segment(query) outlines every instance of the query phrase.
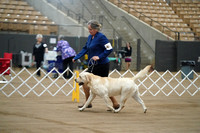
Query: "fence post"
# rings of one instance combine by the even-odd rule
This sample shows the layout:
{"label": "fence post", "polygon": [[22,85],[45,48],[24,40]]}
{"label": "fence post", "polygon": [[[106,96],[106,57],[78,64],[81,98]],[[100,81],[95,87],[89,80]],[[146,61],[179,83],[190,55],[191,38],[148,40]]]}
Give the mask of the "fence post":
{"label": "fence post", "polygon": [[72,97],[72,101],[75,101],[75,98],[78,103],[79,101],[79,97],[80,99],[79,92],[79,84],[75,82],[75,79],[79,77],[79,71],[75,71],[75,75],[74,79],[73,88],[75,88],[75,90],[73,90]]}

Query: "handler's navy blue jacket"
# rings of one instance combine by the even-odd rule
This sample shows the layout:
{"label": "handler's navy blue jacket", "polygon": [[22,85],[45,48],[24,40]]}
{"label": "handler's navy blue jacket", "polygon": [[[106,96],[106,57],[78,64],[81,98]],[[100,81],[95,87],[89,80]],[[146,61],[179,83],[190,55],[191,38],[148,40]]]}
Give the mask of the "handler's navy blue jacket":
{"label": "handler's navy blue jacket", "polygon": [[112,47],[107,38],[103,33],[97,32],[94,37],[94,39],[92,39],[92,35],[89,35],[86,44],[81,51],[75,58],[74,56],[74,60],[76,60],[80,58],[87,53],[88,53],[88,60],[90,60],[93,56],[97,56],[101,59],[98,60],[98,64],[105,64],[109,62],[108,58],[106,57],[113,51]]}

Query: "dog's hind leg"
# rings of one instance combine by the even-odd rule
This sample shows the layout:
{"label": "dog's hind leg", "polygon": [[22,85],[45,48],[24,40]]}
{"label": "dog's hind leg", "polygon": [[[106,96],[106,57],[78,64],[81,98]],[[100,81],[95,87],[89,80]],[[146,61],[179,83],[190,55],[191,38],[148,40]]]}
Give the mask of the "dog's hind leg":
{"label": "dog's hind leg", "polygon": [[126,101],[127,101],[128,97],[129,96],[131,96],[125,93],[123,93],[122,95],[121,93],[120,102],[120,107],[113,112],[117,113],[120,112],[123,108]]}
{"label": "dog's hind leg", "polygon": [[124,107],[124,105],[127,99],[122,99],[124,100],[120,100],[120,107],[117,109],[113,111],[116,113],[117,113],[121,111]]}
{"label": "dog's hind leg", "polygon": [[82,108],[79,108],[79,111],[83,111],[94,99],[96,96],[96,94],[95,94],[90,91],[90,95],[88,99]]}
{"label": "dog's hind leg", "polygon": [[115,110],[110,104],[109,106],[109,97],[108,96],[104,96],[103,98],[108,108],[112,110],[112,111],[116,111]]}
{"label": "dog's hind leg", "polygon": [[133,100],[134,99],[139,103],[142,105],[144,112],[145,114],[147,111],[147,109],[143,101],[140,97],[140,95],[138,91],[137,91],[133,94],[132,98],[133,96]]}

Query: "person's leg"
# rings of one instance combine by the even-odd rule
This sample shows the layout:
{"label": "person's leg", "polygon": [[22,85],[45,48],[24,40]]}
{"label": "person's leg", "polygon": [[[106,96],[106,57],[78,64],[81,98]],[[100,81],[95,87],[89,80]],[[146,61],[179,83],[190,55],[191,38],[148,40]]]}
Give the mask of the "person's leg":
{"label": "person's leg", "polygon": [[91,103],[94,99],[96,96],[96,94],[95,94],[90,91],[90,95],[88,99],[85,103],[81,108],[78,109],[81,111],[82,111],[86,108],[90,108],[92,106]]}
{"label": "person's leg", "polygon": [[116,99],[114,98],[116,97],[111,96],[113,97],[110,97],[111,100],[113,104],[113,106],[115,109],[119,108],[119,105]]}
{"label": "person's leg", "polygon": [[[103,77],[108,77],[109,73],[109,63],[108,63],[104,65],[100,65],[99,67],[94,67],[93,72],[94,70],[94,73],[92,73],[100,76]],[[116,99],[114,98],[116,97],[111,96],[113,97],[110,97],[111,100],[113,104],[113,106],[115,109],[119,108],[119,105]]]}
{"label": "person's leg", "polygon": [[[67,59],[64,59],[63,62],[63,73],[67,68],[68,64],[67,63]],[[67,78],[67,73],[66,71],[63,75],[64,78]]]}
{"label": "person's leg", "polygon": [[[89,93],[90,90],[87,85],[83,85],[83,89],[85,94],[86,101],[87,101],[90,95],[90,91]],[[116,97],[110,97],[111,100],[113,104],[113,106],[115,109],[119,108],[119,105],[116,99],[114,98]],[[88,105],[89,108],[93,106],[92,105],[90,102],[90,105]],[[80,106],[78,107],[80,108],[84,105]]]}
{"label": "person's leg", "polygon": [[[88,86],[84,84],[83,85],[82,84],[83,90],[85,94],[85,100],[86,98],[85,103],[87,101],[90,95],[90,90]],[[92,104],[90,103],[87,108],[92,108]],[[89,69],[86,71],[91,73],[91,68],[87,68]],[[78,106],[78,108],[82,108],[84,106],[82,105],[80,106]]]}
{"label": "person's leg", "polygon": [[130,62],[128,62],[128,70],[130,67]]}
{"label": "person's leg", "polygon": [[87,85],[83,85],[83,89],[85,94],[86,102],[90,94],[89,92],[90,90],[88,86]]}
{"label": "person's leg", "polygon": [[69,67],[72,72],[69,71],[69,73],[67,77],[70,78],[72,77],[73,73],[72,74],[73,70],[73,65],[74,63],[72,61],[73,58],[70,57],[68,60]]}
{"label": "person's leg", "polygon": [[127,61],[126,63],[126,70],[130,69],[129,68],[128,66],[129,66]]}
{"label": "person's leg", "polygon": [[[38,69],[41,65],[41,61],[37,61],[36,64],[36,68]],[[40,70],[37,71],[37,76],[41,76]]]}
{"label": "person's leg", "polygon": [[[83,87],[82,85],[85,95],[85,99],[86,97],[85,103],[87,101],[90,95],[90,90],[88,86],[84,84]],[[92,104],[91,103],[86,107],[88,108],[92,108]],[[78,106],[78,108],[82,108],[84,105],[85,104]]]}

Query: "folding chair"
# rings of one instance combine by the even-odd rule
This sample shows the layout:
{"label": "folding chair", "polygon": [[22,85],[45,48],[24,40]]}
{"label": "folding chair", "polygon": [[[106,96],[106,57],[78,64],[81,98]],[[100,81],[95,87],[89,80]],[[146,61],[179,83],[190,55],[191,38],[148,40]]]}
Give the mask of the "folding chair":
{"label": "folding chair", "polygon": [[[12,55],[14,54],[10,53],[4,53],[4,58],[0,58],[0,74],[3,74],[2,77],[4,81],[5,80],[7,79],[3,77],[3,75],[9,75],[12,79],[11,75],[12,77],[10,69],[8,70],[7,70],[9,67],[12,68]],[[5,81],[2,82],[5,83]]]}
{"label": "folding chair", "polygon": [[7,83],[6,77],[5,79],[3,76],[6,75],[10,75],[11,77],[11,73],[10,70],[6,70],[10,67],[11,63],[11,60],[7,58],[0,58],[0,75],[2,75],[3,80],[1,81],[0,82],[1,83]]}
{"label": "folding chair", "polygon": [[5,59],[9,59],[10,61],[10,66],[12,69],[12,58],[13,54],[11,53],[4,53],[4,57]]}

